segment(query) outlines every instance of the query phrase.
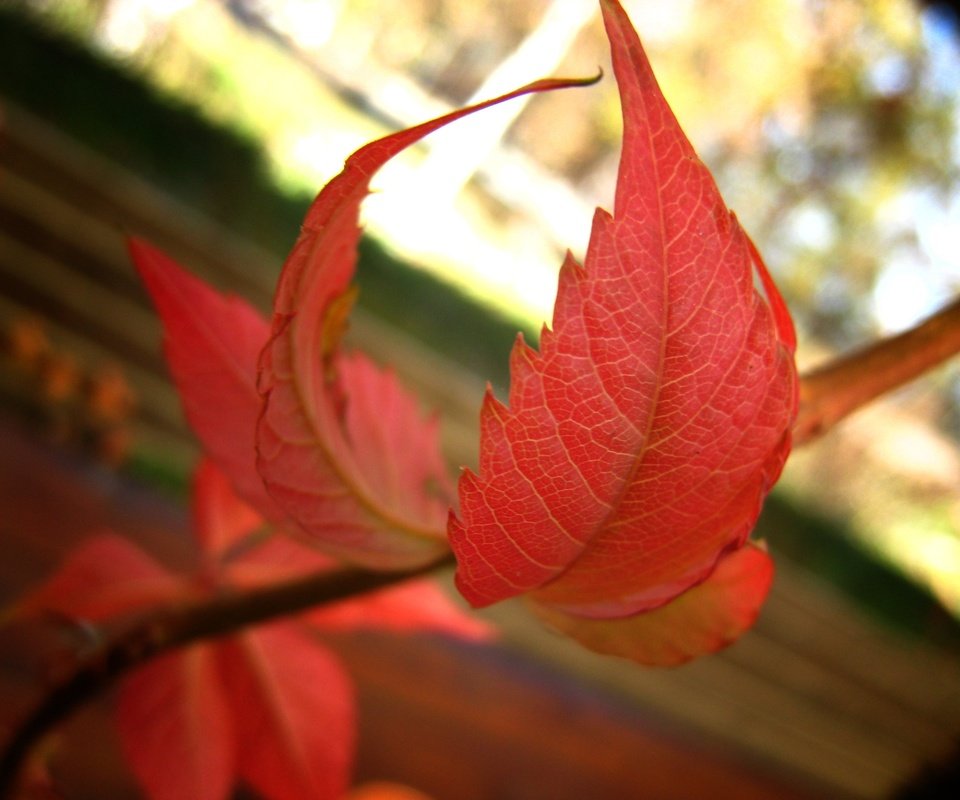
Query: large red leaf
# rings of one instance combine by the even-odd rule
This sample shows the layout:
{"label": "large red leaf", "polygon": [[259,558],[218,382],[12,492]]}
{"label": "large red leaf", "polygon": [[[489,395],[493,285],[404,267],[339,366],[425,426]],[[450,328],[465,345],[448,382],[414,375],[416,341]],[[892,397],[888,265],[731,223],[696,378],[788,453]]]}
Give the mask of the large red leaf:
{"label": "large red leaf", "polygon": [[198,645],[179,652],[162,656],[139,669],[123,681],[118,698],[117,723],[124,755],[151,800],[224,800],[233,786],[236,766],[236,745],[231,705],[237,698],[228,698],[223,689],[216,656],[216,646]]}
{"label": "large red leaf", "polygon": [[282,517],[266,490],[255,466],[255,431],[262,404],[256,385],[258,357],[269,335],[268,323],[255,308],[239,297],[221,294],[184,270],[166,255],[143,240],[132,239],[129,243],[131,255],[156,307],[164,326],[164,353],[179,393],[187,419],[208,455],[216,462],[244,498],[260,512],[273,520]]}
{"label": "large red leaf", "polygon": [[346,788],[354,751],[355,729],[353,690],[348,677],[334,656],[301,631],[282,622],[225,641],[218,647],[223,684],[232,699],[239,741],[239,774],[268,800],[339,800]]}
{"label": "large red leaf", "polygon": [[360,203],[368,192],[371,176],[389,159],[424,136],[457,118],[521,94],[569,86],[582,82],[553,80],[534,83],[500,98],[450,114],[368,144],[349,158],[343,171],[324,188],[308,211],[301,234],[285,264],[276,295],[271,340],[263,354],[260,387],[267,401],[258,432],[258,466],[275,500],[331,554],[374,568],[403,568],[428,562],[446,550],[445,521],[449,499],[446,475],[437,445],[435,422],[422,420],[413,401],[400,390],[394,378],[360,356],[340,357],[337,345],[352,298],[348,285],[354,272]]}
{"label": "large red leaf", "polygon": [[[509,408],[488,393],[482,409],[480,474],[465,472],[460,481],[461,519],[451,518],[450,536],[458,561],[457,584],[470,602],[481,606],[522,592],[558,613],[597,619],[625,618],[663,605],[709,577],[725,554],[742,546],[787,455],[796,401],[792,325],[759,257],[682,132],[659,89],[635,32],[617,2],[601,2],[623,106],[624,138],[613,216],[598,209],[584,267],[568,257],[561,270],[552,330],[544,329],[539,354],[518,340],[512,356]],[[756,270],[773,307],[753,288]]]}

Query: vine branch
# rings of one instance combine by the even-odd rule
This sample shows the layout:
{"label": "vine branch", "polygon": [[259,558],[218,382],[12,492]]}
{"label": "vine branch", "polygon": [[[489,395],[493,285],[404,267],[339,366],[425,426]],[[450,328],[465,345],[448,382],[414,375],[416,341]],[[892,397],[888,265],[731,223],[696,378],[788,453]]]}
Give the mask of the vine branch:
{"label": "vine branch", "polygon": [[906,384],[960,352],[960,297],[915,327],[897,335],[879,340],[867,346],[837,358],[801,377],[799,410],[793,431],[795,446],[803,445],[821,436],[849,414],[883,394]]}

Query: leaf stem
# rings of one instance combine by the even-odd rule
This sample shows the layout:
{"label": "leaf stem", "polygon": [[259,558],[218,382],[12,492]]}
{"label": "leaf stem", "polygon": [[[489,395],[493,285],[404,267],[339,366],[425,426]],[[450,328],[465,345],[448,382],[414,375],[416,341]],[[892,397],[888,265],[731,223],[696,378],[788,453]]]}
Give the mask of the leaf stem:
{"label": "leaf stem", "polygon": [[331,572],[315,573],[291,581],[251,590],[227,593],[186,604],[160,609],[107,641],[83,659],[66,679],[50,691],[19,726],[5,748],[0,763],[0,799],[11,797],[18,776],[31,750],[45,735],[77,709],[113,683],[117,678],[161,654],[203,639],[226,635],[241,629],[323,604],[332,603],[391,586],[455,564],[451,552],[441,558],[415,569],[399,572],[376,572],[352,568]]}
{"label": "leaf stem", "polygon": [[837,359],[801,377],[799,409],[793,432],[795,446],[806,444],[824,434],[845,417],[882,394],[906,384],[960,351],[960,297],[909,331],[876,342]]}

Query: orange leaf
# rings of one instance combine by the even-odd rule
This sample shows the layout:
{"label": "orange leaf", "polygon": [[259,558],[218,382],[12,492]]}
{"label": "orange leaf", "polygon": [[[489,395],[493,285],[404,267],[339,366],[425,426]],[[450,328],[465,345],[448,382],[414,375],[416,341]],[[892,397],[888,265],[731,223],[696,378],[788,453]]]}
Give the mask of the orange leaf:
{"label": "orange leaf", "polygon": [[408,786],[389,782],[382,782],[378,781],[365,784],[352,790],[344,800],[432,800],[429,796]]}

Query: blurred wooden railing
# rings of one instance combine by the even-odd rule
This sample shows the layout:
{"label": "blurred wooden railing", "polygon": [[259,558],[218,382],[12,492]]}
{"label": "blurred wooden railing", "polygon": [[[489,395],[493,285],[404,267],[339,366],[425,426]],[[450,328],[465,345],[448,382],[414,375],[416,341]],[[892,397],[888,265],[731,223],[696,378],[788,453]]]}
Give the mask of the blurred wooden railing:
{"label": "blurred wooden railing", "polygon": [[[542,630],[517,604],[504,604],[488,614],[502,626],[510,650],[612,693],[633,713],[640,712],[695,741],[826,796],[885,797],[924,766],[946,757],[960,737],[960,660],[921,641],[904,639],[877,627],[815,577],[801,572],[780,558],[774,591],[755,630],[723,654],[670,671],[644,670],[617,660],[600,658]],[[28,314],[42,319],[54,342],[88,363],[117,363],[137,396],[138,411],[131,423],[136,452],[186,469],[196,453],[159,355],[159,326],[125,256],[123,232],[147,236],[207,280],[267,307],[280,260],[167,197],[16,108],[4,106],[0,112],[0,322],[7,324]],[[472,463],[482,381],[381,322],[361,314],[350,335],[380,359],[394,363],[403,380],[444,414],[446,451],[455,464]],[[358,656],[357,670],[375,680],[369,653]],[[446,652],[453,666],[469,671],[469,664]],[[0,548],[22,547],[15,537],[0,542]],[[397,691],[397,685],[380,685],[379,692]]]}

